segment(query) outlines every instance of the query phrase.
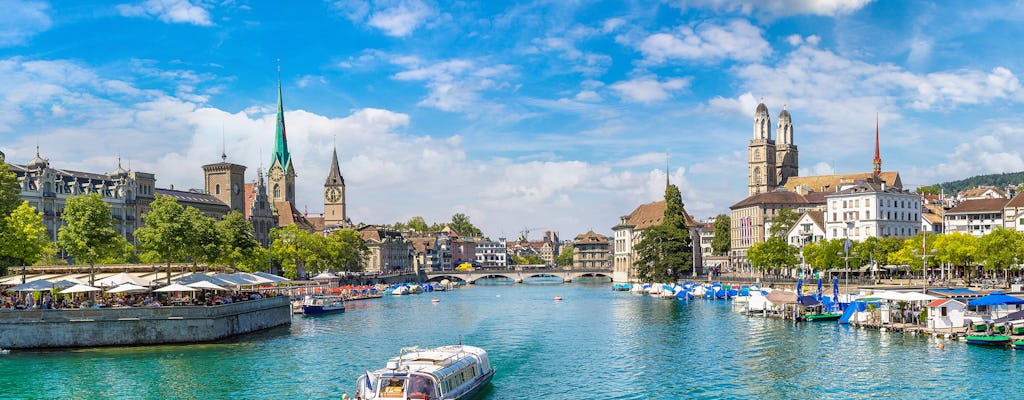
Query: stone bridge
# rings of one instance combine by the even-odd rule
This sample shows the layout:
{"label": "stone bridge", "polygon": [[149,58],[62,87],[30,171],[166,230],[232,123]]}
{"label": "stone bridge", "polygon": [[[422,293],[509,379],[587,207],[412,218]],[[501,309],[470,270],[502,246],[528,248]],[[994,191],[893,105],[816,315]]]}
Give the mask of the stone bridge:
{"label": "stone bridge", "polygon": [[607,279],[610,283],[612,279],[612,269],[583,270],[577,269],[533,269],[517,268],[515,269],[479,269],[471,271],[432,271],[426,273],[427,281],[437,282],[444,279],[455,280],[473,284],[479,279],[494,278],[501,278],[510,279],[518,283],[522,283],[524,279],[539,277],[554,277],[562,279],[566,284],[581,278],[594,278]]}

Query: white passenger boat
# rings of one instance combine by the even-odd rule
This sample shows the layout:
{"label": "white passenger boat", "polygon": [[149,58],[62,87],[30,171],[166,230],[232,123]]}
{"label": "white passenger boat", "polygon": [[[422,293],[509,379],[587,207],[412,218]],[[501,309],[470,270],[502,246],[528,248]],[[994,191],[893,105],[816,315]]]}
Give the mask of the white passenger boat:
{"label": "white passenger boat", "polygon": [[301,306],[301,311],[303,315],[320,315],[344,312],[345,308],[344,299],[340,296],[318,295],[313,295],[304,297]]}
{"label": "white passenger boat", "polygon": [[402,349],[400,355],[389,360],[385,368],[363,374],[357,381],[356,392],[356,399],[432,399],[457,400],[473,398],[477,394],[489,383],[495,372],[491,367],[486,351],[477,347],[461,345],[455,345],[428,349],[412,348]]}

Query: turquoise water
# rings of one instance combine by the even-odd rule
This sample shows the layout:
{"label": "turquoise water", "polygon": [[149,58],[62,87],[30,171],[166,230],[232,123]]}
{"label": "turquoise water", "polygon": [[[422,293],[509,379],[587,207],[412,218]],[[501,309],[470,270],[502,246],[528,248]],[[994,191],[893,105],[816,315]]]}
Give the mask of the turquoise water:
{"label": "turquoise water", "polygon": [[688,303],[610,291],[610,284],[569,284],[477,285],[449,291],[349,303],[346,313],[314,318],[296,316],[291,326],[215,344],[68,351],[20,352],[0,356],[0,398],[338,398],[342,392],[353,394],[354,381],[363,371],[377,369],[406,345],[432,346],[462,342],[486,348],[497,373],[483,399],[632,399],[719,398],[977,398],[1022,393],[1024,384],[1017,378],[1024,368],[1024,354],[1013,350],[970,347],[962,343],[915,336],[860,330],[828,323],[802,324],[737,315],[729,311],[729,303],[698,300]]}

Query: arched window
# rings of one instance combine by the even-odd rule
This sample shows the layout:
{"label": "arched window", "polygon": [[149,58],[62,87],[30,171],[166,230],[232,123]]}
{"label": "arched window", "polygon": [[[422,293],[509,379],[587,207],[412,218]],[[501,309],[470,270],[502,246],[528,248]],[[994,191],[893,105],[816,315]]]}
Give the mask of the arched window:
{"label": "arched window", "polygon": [[279,184],[277,184],[275,183],[273,190],[273,194],[274,198],[280,198],[281,196],[281,192]]}
{"label": "arched window", "polygon": [[221,191],[220,190],[220,185],[218,184],[216,184],[215,189],[215,194],[219,195]]}
{"label": "arched window", "polygon": [[759,167],[755,167],[754,172],[754,182],[755,184],[759,184],[761,181],[761,172]]}

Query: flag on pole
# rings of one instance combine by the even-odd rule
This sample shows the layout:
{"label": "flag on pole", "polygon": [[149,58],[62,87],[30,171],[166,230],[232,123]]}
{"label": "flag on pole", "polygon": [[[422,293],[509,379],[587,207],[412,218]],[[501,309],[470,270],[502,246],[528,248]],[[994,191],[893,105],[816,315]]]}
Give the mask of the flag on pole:
{"label": "flag on pole", "polygon": [[851,246],[851,242],[848,237],[846,240],[844,246],[844,251],[848,257],[849,254],[849,250]]}
{"label": "flag on pole", "polygon": [[365,376],[365,385],[368,391],[374,391],[370,376],[369,371],[366,371]]}

